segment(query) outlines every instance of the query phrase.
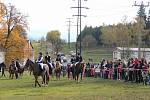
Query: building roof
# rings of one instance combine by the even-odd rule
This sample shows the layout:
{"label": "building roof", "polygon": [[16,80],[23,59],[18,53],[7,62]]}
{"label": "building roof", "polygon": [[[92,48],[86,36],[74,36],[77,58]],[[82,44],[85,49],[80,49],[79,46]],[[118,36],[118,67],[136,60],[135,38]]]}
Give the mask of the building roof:
{"label": "building roof", "polygon": [[[119,51],[127,50],[134,51],[138,51],[138,48],[133,48],[121,47],[116,47],[116,50],[121,50]],[[142,52],[143,51],[149,51],[150,53],[150,48],[140,48]]]}

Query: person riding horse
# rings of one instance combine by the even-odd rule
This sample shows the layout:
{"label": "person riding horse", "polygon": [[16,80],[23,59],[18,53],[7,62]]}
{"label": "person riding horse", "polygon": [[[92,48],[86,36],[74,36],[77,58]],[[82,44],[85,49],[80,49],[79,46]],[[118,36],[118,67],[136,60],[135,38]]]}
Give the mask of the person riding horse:
{"label": "person riding horse", "polygon": [[42,71],[44,70],[43,63],[43,56],[41,51],[39,54],[39,56],[36,62],[37,63],[39,64]]}
{"label": "person riding horse", "polygon": [[76,64],[81,63],[83,60],[81,55],[80,54],[79,52],[78,55],[76,57]]}
{"label": "person riding horse", "polygon": [[18,71],[18,68],[17,68],[15,59],[12,59],[10,66],[11,70]]}
{"label": "person riding horse", "polygon": [[17,68],[20,69],[21,67],[21,65],[19,59],[17,58],[15,63]]}
{"label": "person riding horse", "polygon": [[45,61],[46,65],[47,63],[49,67],[50,66],[52,69],[53,67],[53,65],[52,64],[50,54],[49,56],[48,52],[46,52]]}
{"label": "person riding horse", "polygon": [[71,64],[74,64],[76,61],[76,59],[74,55],[73,55],[71,59]]}
{"label": "person riding horse", "polygon": [[9,76],[12,80],[15,73],[15,75],[17,80],[18,76],[18,68],[17,68],[15,59],[12,59],[9,69],[10,76]]}
{"label": "person riding horse", "polygon": [[58,54],[56,59],[56,63],[57,61],[61,63],[61,58],[59,54]]}

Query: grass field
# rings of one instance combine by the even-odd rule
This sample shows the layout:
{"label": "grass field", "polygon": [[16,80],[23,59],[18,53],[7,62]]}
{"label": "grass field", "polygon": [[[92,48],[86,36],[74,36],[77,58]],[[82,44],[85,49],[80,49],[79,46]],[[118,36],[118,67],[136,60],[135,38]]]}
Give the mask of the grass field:
{"label": "grass field", "polygon": [[65,78],[64,78],[59,81],[57,81],[54,79],[51,80],[48,87],[41,87],[35,88],[33,84],[34,82],[34,78],[27,73],[20,79],[16,80],[12,80],[8,78],[0,78],[0,100],[150,100],[150,86],[143,86],[142,84],[126,83],[125,83],[122,81],[106,80],[98,78],[87,78],[78,84],[72,80],[68,80]]}

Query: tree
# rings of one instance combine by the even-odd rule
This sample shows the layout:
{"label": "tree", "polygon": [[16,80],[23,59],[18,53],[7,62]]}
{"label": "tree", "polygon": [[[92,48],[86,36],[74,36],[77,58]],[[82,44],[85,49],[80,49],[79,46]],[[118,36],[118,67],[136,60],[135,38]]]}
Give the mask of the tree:
{"label": "tree", "polygon": [[56,52],[57,55],[62,49],[65,42],[64,40],[60,39],[59,38],[55,44],[54,49]]}
{"label": "tree", "polygon": [[5,10],[6,10],[6,14],[3,19],[4,21],[3,25],[4,29],[7,29],[7,32],[5,44],[4,46],[7,51],[8,48],[6,47],[10,47],[6,45],[8,45],[8,41],[10,36],[11,35],[13,30],[17,27],[19,31],[20,29],[20,35],[21,33],[22,32],[26,30],[23,28],[27,28],[27,23],[26,16],[20,13],[15,7],[16,6],[14,6],[10,4],[9,3],[9,7],[8,5]]}
{"label": "tree", "polygon": [[[86,25],[81,33],[82,37],[81,35],[83,41],[83,39],[88,35],[92,35],[96,40],[98,45],[99,43],[100,45],[101,40],[100,42],[100,38],[99,38],[102,33],[100,27],[96,27],[88,26],[90,27],[87,26]],[[79,38],[81,36],[77,37]],[[79,40],[80,39],[78,39],[78,40]]]}
{"label": "tree", "polygon": [[89,48],[89,47],[93,47],[97,45],[97,42],[95,38],[91,35],[87,35],[83,38],[82,42],[84,47]]}
{"label": "tree", "polygon": [[48,31],[46,38],[47,41],[52,43],[52,47],[55,52],[56,50],[56,55],[62,48],[63,41],[60,39],[60,32],[58,30],[54,30],[49,32]]}
{"label": "tree", "polygon": [[60,38],[60,32],[57,30],[53,30],[55,31],[51,31],[47,33],[46,40],[52,43],[53,46]]}
{"label": "tree", "polygon": [[26,16],[22,15],[15,7],[10,4],[8,5],[10,6],[7,6],[2,3],[1,2],[1,6],[0,10],[1,8],[0,17],[0,45],[4,47],[6,53],[5,56],[6,60],[5,58],[6,63],[8,63],[9,64],[12,58],[16,58],[23,59],[23,51],[27,37],[26,36],[26,31],[27,25]]}
{"label": "tree", "polygon": [[115,40],[117,40],[116,38],[116,34],[115,30],[116,32],[115,25],[113,25],[105,26],[105,25],[101,28],[102,32],[102,36],[100,37],[103,42],[103,43],[109,45],[107,44],[112,45],[116,45],[117,41]]}

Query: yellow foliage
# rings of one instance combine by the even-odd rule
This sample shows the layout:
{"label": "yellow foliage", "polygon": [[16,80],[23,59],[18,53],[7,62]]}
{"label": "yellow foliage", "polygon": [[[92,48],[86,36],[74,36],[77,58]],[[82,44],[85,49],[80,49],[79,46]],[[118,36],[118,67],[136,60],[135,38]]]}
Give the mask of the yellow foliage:
{"label": "yellow foliage", "polygon": [[[5,47],[7,51],[6,52],[5,59],[6,63],[7,63],[9,64],[12,58],[16,58],[23,59],[24,53],[23,48],[24,50],[25,43],[27,42],[24,38],[20,36],[20,32],[22,31],[18,30],[17,29],[16,27],[12,32],[12,33],[8,39],[7,45]],[[5,44],[6,40],[7,30],[2,29],[1,31],[0,29],[0,43],[3,47]]]}

